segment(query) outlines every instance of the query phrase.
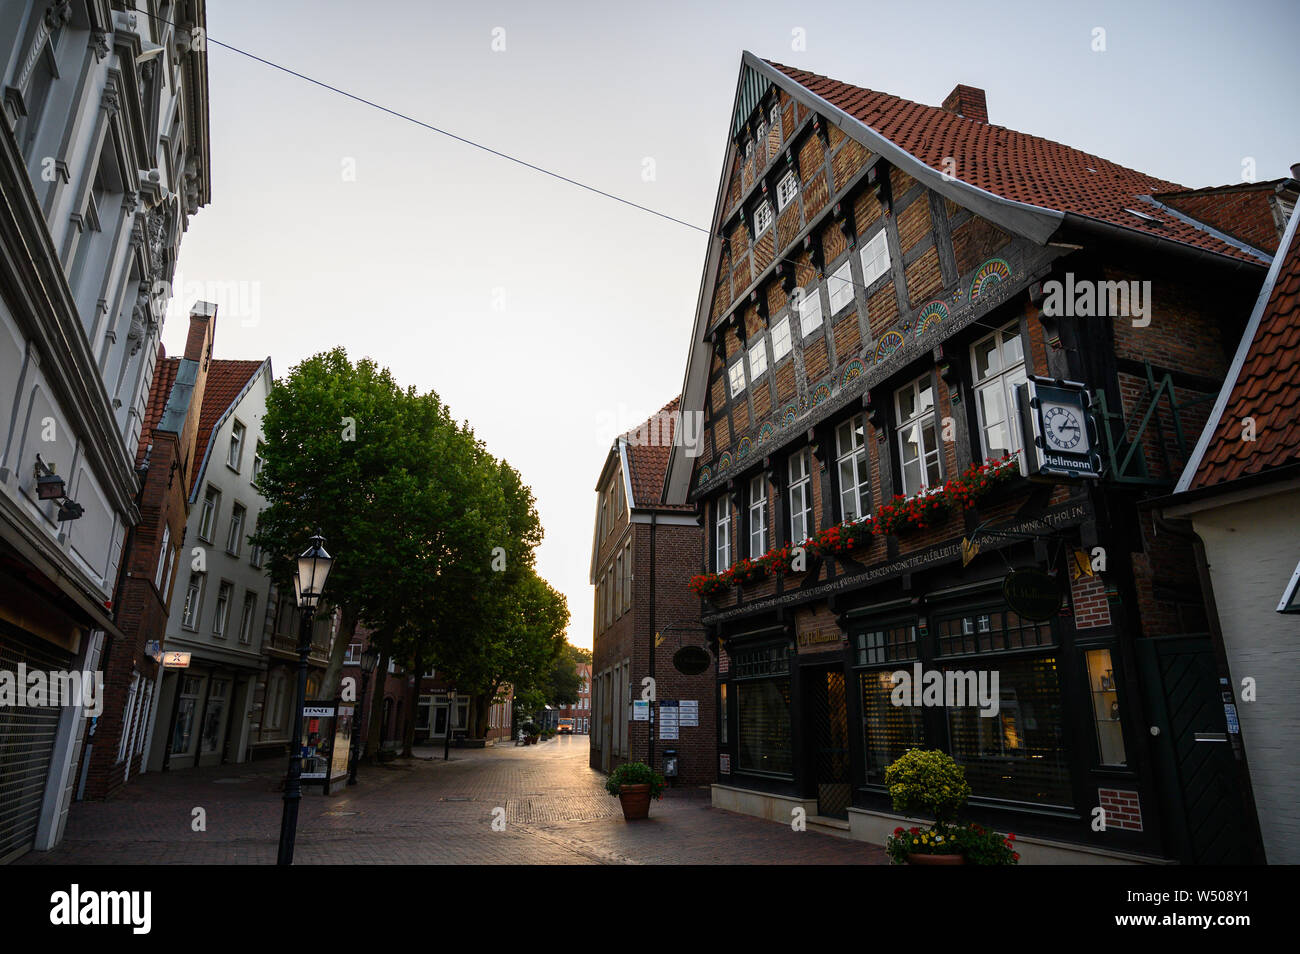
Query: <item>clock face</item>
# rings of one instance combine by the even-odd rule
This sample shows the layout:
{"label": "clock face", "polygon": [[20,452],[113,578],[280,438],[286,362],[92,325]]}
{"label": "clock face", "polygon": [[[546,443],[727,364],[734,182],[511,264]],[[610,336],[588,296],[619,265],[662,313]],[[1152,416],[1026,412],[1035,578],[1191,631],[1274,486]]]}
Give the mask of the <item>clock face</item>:
{"label": "clock face", "polygon": [[1043,423],[1045,444],[1048,448],[1064,452],[1077,453],[1087,452],[1088,448],[1081,412],[1076,406],[1056,403],[1045,406],[1043,417]]}

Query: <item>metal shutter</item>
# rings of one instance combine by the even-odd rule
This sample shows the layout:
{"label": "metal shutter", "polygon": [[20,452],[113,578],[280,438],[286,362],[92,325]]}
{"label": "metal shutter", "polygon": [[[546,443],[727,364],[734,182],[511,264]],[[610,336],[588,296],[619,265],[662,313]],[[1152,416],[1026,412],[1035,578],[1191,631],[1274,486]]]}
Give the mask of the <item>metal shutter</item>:
{"label": "metal shutter", "polygon": [[[62,708],[58,706],[38,707],[0,706],[0,864],[31,850],[38,823]],[[0,669],[16,675],[19,662],[26,663],[27,670],[63,671],[72,669],[73,656],[52,644],[31,635],[13,635],[14,631],[7,628],[0,632]]]}

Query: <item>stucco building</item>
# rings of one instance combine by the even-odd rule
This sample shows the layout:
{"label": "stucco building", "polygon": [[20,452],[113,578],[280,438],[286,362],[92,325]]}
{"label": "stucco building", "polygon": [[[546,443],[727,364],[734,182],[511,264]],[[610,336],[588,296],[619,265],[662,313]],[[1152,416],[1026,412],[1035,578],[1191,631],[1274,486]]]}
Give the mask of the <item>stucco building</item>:
{"label": "stucco building", "polygon": [[[51,671],[95,671],[122,635],[113,618],[126,533],[140,521],[140,484],[135,465],[180,238],[210,195],[206,53],[191,42],[192,30],[206,27],[202,0],[172,3],[170,23],[92,0],[73,2],[9,2],[0,7],[0,194],[0,456],[0,668]],[[0,708],[0,861],[58,843],[63,830],[88,721],[81,705]]]}

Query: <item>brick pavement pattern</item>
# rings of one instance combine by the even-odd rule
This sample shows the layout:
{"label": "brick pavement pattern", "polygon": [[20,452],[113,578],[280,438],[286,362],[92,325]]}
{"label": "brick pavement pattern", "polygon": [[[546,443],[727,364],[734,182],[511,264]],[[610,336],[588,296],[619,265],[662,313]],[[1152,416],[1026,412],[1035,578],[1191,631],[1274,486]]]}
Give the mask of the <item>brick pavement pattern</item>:
{"label": "brick pavement pattern", "polygon": [[[671,791],[652,806],[649,820],[624,822],[618,800],[604,792],[604,775],[588,767],[588,737],[563,737],[534,746],[501,745],[481,750],[452,750],[450,761],[443,762],[439,751],[417,749],[417,759],[361,768],[359,785],[325,796],[310,788],[301,805],[295,859],[299,864],[888,864],[883,849],[866,844],[711,808],[706,789]],[[17,864],[274,864],[282,802],[277,786],[284,770],[278,761],[143,775],[113,800],[73,804],[64,840],[53,852],[26,854]],[[206,831],[191,830],[196,807],[205,809]],[[505,830],[493,831],[493,817],[504,818]]]}

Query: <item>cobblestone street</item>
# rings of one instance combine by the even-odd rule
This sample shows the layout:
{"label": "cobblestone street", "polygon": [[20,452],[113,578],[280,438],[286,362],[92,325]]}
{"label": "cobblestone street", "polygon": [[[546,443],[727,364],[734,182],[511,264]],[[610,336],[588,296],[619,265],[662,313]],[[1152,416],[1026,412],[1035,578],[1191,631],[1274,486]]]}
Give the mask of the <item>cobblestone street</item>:
{"label": "cobblestone street", "polygon": [[[586,736],[565,737],[530,747],[499,746],[481,750],[453,750],[450,762],[442,762],[441,750],[417,749],[417,759],[361,769],[359,785],[326,798],[310,788],[301,805],[295,863],[531,864],[886,864],[888,859],[880,848],[815,832],[795,832],[788,826],[710,808],[707,790],[670,792],[652,806],[648,821],[624,822],[618,800],[605,793],[602,774],[589,768]],[[276,788],[284,768],[280,761],[142,776],[115,800],[73,804],[64,841],[51,853],[28,853],[18,864],[274,864],[282,800]],[[205,809],[206,831],[191,830],[195,808]],[[505,830],[494,831],[491,824],[497,807],[505,810]]]}

